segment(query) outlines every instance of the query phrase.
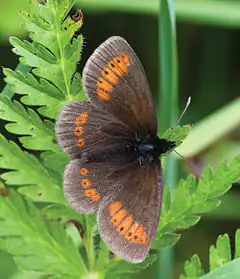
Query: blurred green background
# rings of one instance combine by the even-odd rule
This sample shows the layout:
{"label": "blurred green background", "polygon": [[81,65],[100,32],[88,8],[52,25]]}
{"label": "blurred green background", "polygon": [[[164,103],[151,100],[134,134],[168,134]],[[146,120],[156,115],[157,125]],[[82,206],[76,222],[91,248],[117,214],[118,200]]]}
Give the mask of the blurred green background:
{"label": "blurred green background", "polygon": [[[214,122],[214,129],[207,129],[209,116],[220,109],[224,118],[225,107],[232,102],[240,108],[240,1],[236,0],[175,0],[177,27],[177,40],[179,72],[179,112],[184,108],[188,96],[192,96],[192,103],[184,117],[181,124],[190,123],[198,125],[199,121],[206,119],[204,123],[206,127],[198,138],[199,144],[204,140],[214,136],[222,127],[223,123],[219,121]],[[78,67],[81,72],[88,57],[99,44],[112,35],[120,35],[127,39],[139,57],[146,71],[155,101],[158,99],[160,83],[159,78],[159,51],[158,26],[159,0],[78,0],[75,6],[82,9],[84,16],[84,25],[82,31],[85,38],[82,59]],[[211,244],[214,244],[218,235],[224,233],[228,233],[233,241],[234,232],[240,227],[240,197],[239,186],[237,182],[228,194],[223,198],[221,206],[213,213],[205,217],[195,227],[183,232],[181,239],[174,248],[174,278],[178,278],[183,269],[183,263],[195,253],[199,255],[204,264],[204,268],[208,269],[208,250]],[[203,167],[210,164],[214,166],[224,159],[229,160],[240,153],[240,116],[233,111],[228,111],[228,123],[223,125],[231,127],[203,148],[191,153],[191,158],[184,154],[185,158],[181,163],[180,177],[184,177],[189,170],[199,176]],[[17,36],[23,39],[28,37],[18,18],[18,11],[27,5],[26,0],[14,0],[8,1],[0,0],[0,65],[14,69],[18,63],[18,58],[12,53],[8,40],[9,36]],[[0,253],[0,279],[17,278],[31,278],[30,274],[23,276],[17,269],[11,257],[4,253]],[[139,278],[157,278],[158,262],[154,266],[134,277]],[[0,86],[2,90],[5,86],[1,72]],[[238,123],[231,126],[231,121],[239,117]],[[184,146],[184,150],[192,150],[190,144]]]}

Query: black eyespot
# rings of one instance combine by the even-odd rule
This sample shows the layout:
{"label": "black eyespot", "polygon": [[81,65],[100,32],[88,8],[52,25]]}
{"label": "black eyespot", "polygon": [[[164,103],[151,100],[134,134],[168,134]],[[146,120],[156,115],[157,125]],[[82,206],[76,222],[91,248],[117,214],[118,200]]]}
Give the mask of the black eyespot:
{"label": "black eyespot", "polygon": [[111,65],[110,63],[111,67],[115,68],[115,66],[112,62]]}
{"label": "black eyespot", "polygon": [[122,227],[121,226],[120,231],[123,231],[124,229],[124,227]]}

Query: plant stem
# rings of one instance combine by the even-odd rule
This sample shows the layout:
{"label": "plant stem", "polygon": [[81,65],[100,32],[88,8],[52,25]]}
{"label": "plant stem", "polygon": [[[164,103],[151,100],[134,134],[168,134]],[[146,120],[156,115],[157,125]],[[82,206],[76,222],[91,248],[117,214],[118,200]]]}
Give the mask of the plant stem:
{"label": "plant stem", "polygon": [[[178,80],[177,61],[176,40],[175,15],[173,5],[173,0],[160,0],[159,25],[159,34],[160,58],[159,62],[161,87],[160,85],[160,97],[158,103],[158,115],[159,131],[163,131],[170,127],[175,128],[178,111]],[[173,260],[173,249],[167,248],[160,253],[160,257],[158,265],[158,279],[168,279],[172,278]],[[164,177],[164,185],[172,186],[176,184],[177,180],[177,160],[172,156],[167,156],[165,160]]]}

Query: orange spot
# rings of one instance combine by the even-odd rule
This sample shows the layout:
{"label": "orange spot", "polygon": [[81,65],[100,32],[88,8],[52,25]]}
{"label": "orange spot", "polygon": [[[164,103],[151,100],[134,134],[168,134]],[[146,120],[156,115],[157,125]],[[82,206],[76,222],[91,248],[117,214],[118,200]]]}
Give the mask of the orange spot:
{"label": "orange spot", "polygon": [[84,144],[84,140],[83,139],[79,139],[76,141],[76,145],[80,148],[83,148]]}
{"label": "orange spot", "polygon": [[110,98],[110,97],[107,93],[100,89],[97,89],[97,93],[100,99],[103,100],[109,100]]}
{"label": "orange spot", "polygon": [[120,224],[122,219],[127,215],[127,210],[123,209],[122,209],[116,213],[111,219],[113,226],[116,226]]}
{"label": "orange spot", "polygon": [[133,239],[132,238],[132,237],[137,229],[139,225],[136,223],[134,223],[130,228],[128,232],[126,233],[125,238],[129,240]]}
{"label": "orange spot", "polygon": [[124,61],[124,63],[128,65],[129,63],[129,56],[125,54],[122,54],[120,57],[120,59]]}
{"label": "orange spot", "polygon": [[122,203],[120,202],[114,202],[110,204],[109,204],[108,208],[109,208],[111,218],[122,206]]}
{"label": "orange spot", "polygon": [[113,88],[111,84],[104,79],[100,77],[97,82],[97,86],[100,88],[104,89],[105,91],[112,92]]}
{"label": "orange spot", "polygon": [[82,179],[81,182],[81,186],[86,189],[90,187],[92,183],[91,182],[89,179]]}
{"label": "orange spot", "polygon": [[139,243],[141,238],[142,238],[142,235],[144,231],[143,225],[139,225],[137,229],[133,235],[131,239],[132,242],[135,243]]}
{"label": "orange spot", "polygon": [[86,118],[84,117],[76,117],[75,121],[76,125],[82,125],[86,123]]}
{"label": "orange spot", "polygon": [[82,168],[81,167],[80,172],[82,175],[87,175],[88,171],[88,169],[86,168]]}
{"label": "orange spot", "polygon": [[118,64],[113,60],[112,60],[108,63],[108,67],[114,72],[120,76],[124,76],[122,75],[124,74],[118,66]]}
{"label": "orange spot", "polygon": [[123,60],[119,57],[115,57],[117,58],[114,58],[114,60],[117,64],[120,69],[125,73],[128,71],[127,67]]}
{"label": "orange spot", "polygon": [[84,193],[86,197],[92,198],[93,196],[97,195],[97,193],[95,189],[88,189],[90,190],[85,190],[85,193]]}
{"label": "orange spot", "polygon": [[147,244],[148,243],[146,231],[145,233],[144,231],[141,237],[139,242],[141,243],[139,244]]}
{"label": "orange spot", "polygon": [[102,74],[102,76],[113,84],[118,84],[118,78],[111,70],[106,67],[105,67],[101,74]]}
{"label": "orange spot", "polygon": [[84,112],[80,114],[81,117],[86,118],[88,117],[88,112]]}
{"label": "orange spot", "polygon": [[120,235],[125,235],[131,226],[133,222],[133,217],[131,216],[129,216],[123,220],[121,224],[117,227],[117,231],[118,231]]}
{"label": "orange spot", "polygon": [[75,127],[74,132],[73,130],[74,135],[78,137],[78,136],[82,136],[84,133],[83,127],[79,126],[81,127]]}
{"label": "orange spot", "polygon": [[99,194],[97,194],[91,197],[93,199],[91,200],[97,201],[101,199],[99,198],[101,198]]}

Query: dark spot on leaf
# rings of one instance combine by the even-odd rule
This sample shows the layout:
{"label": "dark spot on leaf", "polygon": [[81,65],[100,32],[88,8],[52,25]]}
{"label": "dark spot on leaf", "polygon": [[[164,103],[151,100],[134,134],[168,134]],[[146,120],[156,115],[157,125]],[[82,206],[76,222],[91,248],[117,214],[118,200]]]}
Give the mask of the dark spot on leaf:
{"label": "dark spot on leaf", "polygon": [[55,139],[53,139],[52,142],[53,144],[57,144],[57,140]]}
{"label": "dark spot on leaf", "polygon": [[42,193],[38,193],[38,196],[42,196]]}
{"label": "dark spot on leaf", "polygon": [[82,11],[79,9],[77,9],[76,14],[71,17],[74,22],[77,22],[81,20],[83,16]]}

